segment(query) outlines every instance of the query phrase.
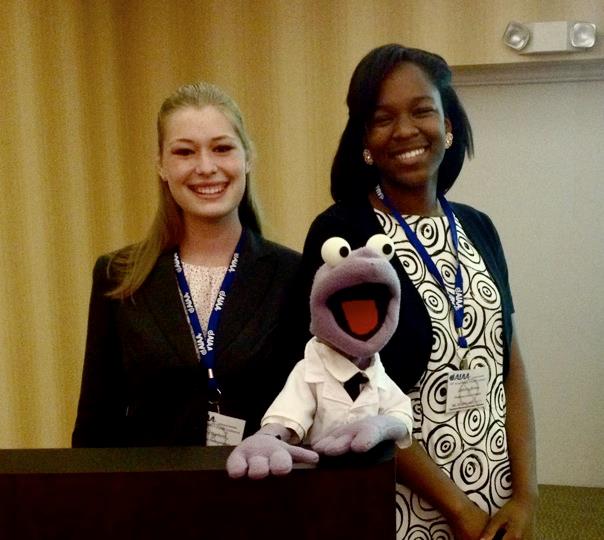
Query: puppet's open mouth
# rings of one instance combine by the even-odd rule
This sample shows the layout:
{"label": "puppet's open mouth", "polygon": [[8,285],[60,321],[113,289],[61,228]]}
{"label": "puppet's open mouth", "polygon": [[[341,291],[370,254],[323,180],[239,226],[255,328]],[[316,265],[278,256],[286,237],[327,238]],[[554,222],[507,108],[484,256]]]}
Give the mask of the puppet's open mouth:
{"label": "puppet's open mouth", "polygon": [[343,330],[354,338],[366,341],[378,332],[384,322],[390,301],[392,297],[388,286],[376,283],[364,283],[359,285],[340,290],[333,294],[327,301],[327,306],[333,314],[336,321]]}

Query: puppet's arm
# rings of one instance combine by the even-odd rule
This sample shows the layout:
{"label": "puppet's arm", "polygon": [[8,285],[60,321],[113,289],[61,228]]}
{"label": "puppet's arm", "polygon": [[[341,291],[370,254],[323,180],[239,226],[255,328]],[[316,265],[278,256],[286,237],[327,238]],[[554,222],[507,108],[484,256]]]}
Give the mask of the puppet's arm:
{"label": "puppet's arm", "polygon": [[386,415],[378,415],[365,418],[337,428],[315,443],[312,448],[319,453],[331,456],[341,455],[349,451],[358,452],[366,452],[381,442],[387,440],[406,440],[409,436],[409,431],[405,421],[394,416]]}
{"label": "puppet's arm", "polygon": [[387,376],[380,362],[376,367],[383,384],[379,391],[379,413],[375,416],[369,416],[352,423],[338,427],[313,445],[313,449],[322,454],[334,456],[343,454],[351,450],[355,452],[366,452],[384,440],[394,440],[399,448],[404,448],[410,446],[413,426],[413,418],[410,398]]}
{"label": "puppet's arm", "polygon": [[232,452],[227,461],[227,471],[230,477],[235,478],[247,476],[253,479],[259,479],[270,475],[284,475],[290,472],[294,462],[314,464],[318,462],[319,457],[316,452],[289,444],[289,442],[298,442],[303,439],[307,429],[312,425],[316,403],[314,392],[304,380],[304,364],[302,360],[293,369],[284,387],[264,416],[261,429],[253,435],[242,441]]}

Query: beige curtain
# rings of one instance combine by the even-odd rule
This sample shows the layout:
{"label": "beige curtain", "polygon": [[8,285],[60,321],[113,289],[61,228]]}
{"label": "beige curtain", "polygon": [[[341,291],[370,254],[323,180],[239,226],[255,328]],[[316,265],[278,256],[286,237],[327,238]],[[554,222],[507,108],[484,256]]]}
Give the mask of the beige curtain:
{"label": "beige curtain", "polygon": [[[516,61],[500,44],[500,36],[511,15],[529,18],[546,9],[549,17],[564,18],[572,7],[575,15],[603,12],[588,0],[548,3],[535,1],[365,0],[5,0],[0,7],[0,182],[0,448],[68,446],[79,392],[92,264],[98,255],[139,239],[148,226],[155,207],[155,114],[163,98],[181,84],[202,79],[216,82],[232,94],[242,107],[258,150],[255,180],[265,218],[267,236],[300,249],[311,218],[329,203],[328,180],[331,159],[346,118],[345,93],[354,64],[373,46],[394,41],[438,51],[453,63],[468,64]],[[469,36],[461,28],[474,28]]]}

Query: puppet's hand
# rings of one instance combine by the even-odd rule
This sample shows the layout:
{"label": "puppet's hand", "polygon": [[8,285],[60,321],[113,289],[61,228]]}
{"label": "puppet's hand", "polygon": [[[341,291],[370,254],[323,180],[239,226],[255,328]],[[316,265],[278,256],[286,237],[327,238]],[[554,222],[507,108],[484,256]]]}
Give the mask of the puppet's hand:
{"label": "puppet's hand", "polygon": [[384,440],[401,440],[407,436],[408,432],[404,422],[392,416],[380,415],[365,418],[337,428],[311,446],[317,452],[330,456],[337,456],[351,451],[360,453],[366,452]]}
{"label": "puppet's hand", "polygon": [[277,438],[274,434],[262,430],[243,440],[231,453],[226,464],[227,472],[231,478],[239,478],[247,475],[250,479],[262,479],[270,474],[277,475],[286,475],[291,471],[293,462],[308,463],[318,463],[319,455],[314,451],[291,445]]}

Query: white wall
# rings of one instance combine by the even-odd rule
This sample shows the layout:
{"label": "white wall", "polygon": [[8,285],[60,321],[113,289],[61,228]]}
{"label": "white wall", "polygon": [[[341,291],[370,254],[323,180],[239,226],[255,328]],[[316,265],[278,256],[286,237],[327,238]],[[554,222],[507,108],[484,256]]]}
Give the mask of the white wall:
{"label": "white wall", "polygon": [[604,486],[604,260],[604,81],[505,84],[461,87],[459,93],[471,119],[476,141],[476,157],[466,165],[449,199],[469,203],[485,211],[492,217],[501,235],[510,270],[520,342],[529,373],[537,419],[538,475],[540,483],[592,486]]}

